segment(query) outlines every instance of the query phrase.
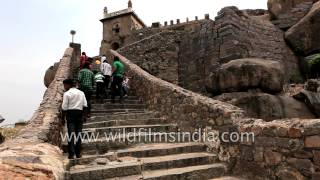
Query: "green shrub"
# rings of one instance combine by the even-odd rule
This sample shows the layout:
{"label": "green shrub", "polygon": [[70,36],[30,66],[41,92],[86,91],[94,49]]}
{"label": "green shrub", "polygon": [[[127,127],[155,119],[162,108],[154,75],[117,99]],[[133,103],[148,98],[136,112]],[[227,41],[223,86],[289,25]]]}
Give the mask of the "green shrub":
{"label": "green shrub", "polygon": [[291,76],[290,79],[290,83],[295,83],[299,84],[300,83],[304,83],[304,78],[299,74],[295,74]]}
{"label": "green shrub", "polygon": [[309,64],[310,72],[312,77],[314,78],[319,77],[320,73],[320,54],[316,54],[318,55],[314,55],[311,60],[310,60],[308,64]]}

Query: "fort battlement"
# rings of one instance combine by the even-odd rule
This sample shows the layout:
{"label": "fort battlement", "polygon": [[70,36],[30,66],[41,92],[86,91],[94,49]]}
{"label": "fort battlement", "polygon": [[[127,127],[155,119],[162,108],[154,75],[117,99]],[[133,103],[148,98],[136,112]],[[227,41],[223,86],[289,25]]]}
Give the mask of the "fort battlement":
{"label": "fort battlement", "polygon": [[194,23],[198,23],[198,21],[207,20],[211,20],[209,14],[205,14],[204,17],[204,19],[199,19],[198,16],[195,16],[194,20],[189,21],[191,20],[190,19],[188,16],[184,22],[179,19],[174,20],[166,21],[162,24],[160,22],[156,22],[152,23],[151,28],[165,28],[169,27],[169,28],[173,26],[185,25]]}

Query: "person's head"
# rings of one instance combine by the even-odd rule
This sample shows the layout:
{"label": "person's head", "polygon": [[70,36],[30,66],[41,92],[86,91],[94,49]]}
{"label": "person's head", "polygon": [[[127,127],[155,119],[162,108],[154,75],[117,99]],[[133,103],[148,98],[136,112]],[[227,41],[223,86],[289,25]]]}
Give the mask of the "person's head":
{"label": "person's head", "polygon": [[108,63],[108,61],[106,60],[104,60],[103,63]]}
{"label": "person's head", "polygon": [[84,52],[82,52],[82,55],[86,56],[86,53]]}
{"label": "person's head", "polygon": [[74,81],[71,79],[66,79],[63,81],[64,89],[68,91],[70,88],[74,87]]}
{"label": "person's head", "polygon": [[84,69],[90,69],[90,63],[88,62],[86,62],[83,66]]}
{"label": "person's head", "polygon": [[115,56],[114,59],[114,61],[120,61],[119,57]]}

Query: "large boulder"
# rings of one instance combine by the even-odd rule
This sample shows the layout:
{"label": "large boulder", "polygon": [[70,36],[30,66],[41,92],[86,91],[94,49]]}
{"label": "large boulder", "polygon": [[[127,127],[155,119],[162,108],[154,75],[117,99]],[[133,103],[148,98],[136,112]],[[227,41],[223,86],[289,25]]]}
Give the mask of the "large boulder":
{"label": "large boulder", "polygon": [[287,29],[291,27],[304,17],[310,10],[314,1],[315,0],[268,0],[268,8],[272,22],[280,28],[283,29]]}
{"label": "large boulder", "polygon": [[271,92],[273,93],[282,91],[283,86],[284,82],[284,76],[283,69],[281,63],[274,61],[262,59],[254,58],[248,58],[246,59],[241,59],[233,60],[227,63],[223,64],[214,77],[213,76],[214,91],[218,93],[246,91],[246,90],[251,89],[259,88],[265,92]]}
{"label": "large boulder", "polygon": [[44,77],[44,85],[48,88],[51,83],[54,79],[60,63],[58,62],[54,64],[54,65],[47,69],[47,70]]}
{"label": "large boulder", "polygon": [[295,25],[288,30],[285,34],[285,37],[289,44],[292,46],[293,50],[300,54],[304,55],[308,55],[314,52],[320,51],[320,38],[319,34],[320,30],[320,2],[318,2],[314,4],[312,8],[306,16],[300,21]]}
{"label": "large boulder", "polygon": [[256,118],[260,118],[264,120],[269,121],[277,119],[290,118],[303,118],[310,119],[315,117],[313,113],[309,110],[305,104],[299,101],[298,101],[291,97],[287,96],[277,96],[264,93],[257,91],[249,91],[251,92],[246,92],[226,93],[219,96],[214,97],[214,99],[229,103],[230,103],[243,109],[248,117]]}

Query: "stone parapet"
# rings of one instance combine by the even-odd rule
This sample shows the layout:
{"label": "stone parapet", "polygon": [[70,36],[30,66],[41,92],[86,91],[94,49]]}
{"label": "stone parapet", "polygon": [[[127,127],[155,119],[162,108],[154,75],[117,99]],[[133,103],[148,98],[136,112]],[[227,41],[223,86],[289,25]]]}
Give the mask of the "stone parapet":
{"label": "stone parapet", "polygon": [[320,119],[287,119],[275,120],[271,122],[264,122],[263,120],[251,119],[243,119],[237,122],[238,130],[243,133],[248,132],[254,132],[255,136],[254,141],[245,141],[239,144],[239,154],[237,158],[236,173],[250,172],[253,177],[264,177],[268,179],[319,179],[320,175],[319,169],[320,161],[320,150]]}
{"label": "stone parapet", "polygon": [[59,147],[61,144],[61,139],[60,132],[63,130],[60,118],[60,107],[62,102],[64,90],[62,85],[63,80],[72,76],[71,70],[74,57],[77,51],[73,48],[67,48],[61,60],[54,79],[44,94],[43,100],[26,127],[20,131],[16,138],[6,142],[0,146],[0,177],[6,179],[64,179],[63,155]]}
{"label": "stone parapet", "polygon": [[177,123],[182,130],[193,130],[196,128],[204,128],[207,126],[218,127],[231,125],[233,120],[242,116],[242,110],[232,105],[218,101],[212,99],[193,92],[189,91],[178,86],[158,78],[148,73],[115,51],[111,51],[112,54],[119,57],[126,67],[130,76],[132,76],[132,82],[130,84],[136,95],[143,99],[143,100],[151,110],[159,111],[162,115],[173,122]]}

